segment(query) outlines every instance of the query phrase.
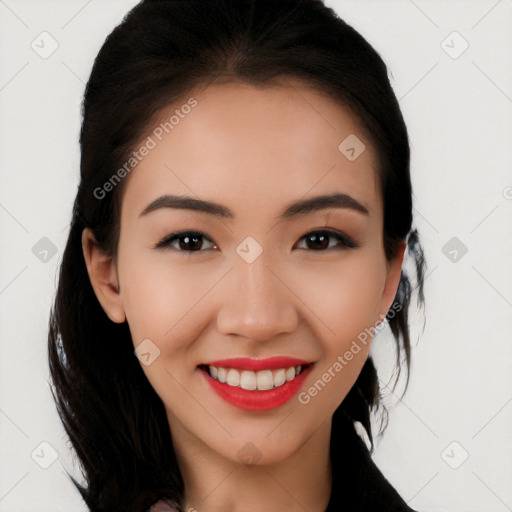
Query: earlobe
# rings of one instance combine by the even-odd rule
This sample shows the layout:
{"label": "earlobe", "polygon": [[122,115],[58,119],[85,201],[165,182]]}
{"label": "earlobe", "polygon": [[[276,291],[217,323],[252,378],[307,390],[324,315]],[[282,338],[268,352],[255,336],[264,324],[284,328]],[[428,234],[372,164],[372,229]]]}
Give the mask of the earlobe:
{"label": "earlobe", "polygon": [[97,298],[105,312],[112,321],[116,323],[123,323],[126,319],[123,305],[120,296],[115,264],[112,258],[101,251],[95,240],[94,235],[89,228],[85,228],[82,233],[82,247],[85,260],[90,281]]}

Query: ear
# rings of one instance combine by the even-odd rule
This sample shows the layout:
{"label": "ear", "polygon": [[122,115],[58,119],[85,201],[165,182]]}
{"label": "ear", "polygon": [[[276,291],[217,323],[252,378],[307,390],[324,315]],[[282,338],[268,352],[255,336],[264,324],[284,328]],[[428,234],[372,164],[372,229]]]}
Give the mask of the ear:
{"label": "ear", "polygon": [[115,263],[113,261],[112,257],[106,255],[99,247],[92,232],[89,228],[85,228],[82,233],[82,246],[85,260],[90,281],[97,298],[105,312],[112,321],[116,323],[123,323],[126,318],[119,292],[119,287]]}
{"label": "ear", "polygon": [[382,295],[380,309],[380,317],[379,324],[382,322],[392,305],[400,282],[402,266],[405,254],[407,243],[404,241],[399,243],[395,255],[392,260],[387,261],[387,272],[385,284]]}

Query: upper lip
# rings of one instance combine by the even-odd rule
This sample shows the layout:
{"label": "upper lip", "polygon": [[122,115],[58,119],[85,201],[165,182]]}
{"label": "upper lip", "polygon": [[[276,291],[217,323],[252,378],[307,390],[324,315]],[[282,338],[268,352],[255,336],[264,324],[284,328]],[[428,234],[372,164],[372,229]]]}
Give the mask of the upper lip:
{"label": "upper lip", "polygon": [[301,366],[310,364],[312,362],[294,358],[282,356],[264,359],[260,359],[242,358],[244,357],[217,360],[206,363],[207,366],[211,366],[236,369],[257,371],[261,370],[285,368],[293,366]]}

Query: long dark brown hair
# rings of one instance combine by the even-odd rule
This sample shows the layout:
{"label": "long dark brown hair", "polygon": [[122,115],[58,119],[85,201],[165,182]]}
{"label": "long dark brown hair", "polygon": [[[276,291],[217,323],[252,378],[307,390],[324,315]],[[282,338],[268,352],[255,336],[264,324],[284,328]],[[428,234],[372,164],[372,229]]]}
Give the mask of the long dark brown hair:
{"label": "long dark brown hair", "polygon": [[[92,512],[141,512],[162,496],[179,503],[184,491],[164,407],[147,379],[135,354],[127,323],[112,323],[98,302],[89,279],[82,250],[81,238],[84,228],[90,227],[100,248],[109,255],[116,255],[120,228],[120,205],[125,179],[99,200],[94,191],[108,181],[128,158],[162,108],[184,98],[193,88],[226,79],[259,86],[281,77],[296,77],[329,94],[360,121],[379,157],[378,173],[384,205],[384,242],[387,259],[392,258],[400,241],[408,241],[407,257],[412,259],[416,285],[403,269],[392,315],[387,319],[396,343],[397,375],[404,366],[409,377],[410,341],[408,314],[413,288],[417,288],[419,305],[423,305],[423,279],[425,263],[417,231],[412,228],[412,195],[409,166],[410,154],[407,129],[381,57],[362,36],[319,0],[142,0],[109,35],[96,58],[85,92],[82,109],[80,181],[73,209],[70,230],[61,265],[55,301],[50,314],[48,347],[52,391],[60,417],[82,467],[85,486],[71,477]],[[380,388],[375,366],[369,356],[355,384],[333,416],[332,437],[336,438],[339,415],[362,423],[373,443],[370,415],[380,404]]]}

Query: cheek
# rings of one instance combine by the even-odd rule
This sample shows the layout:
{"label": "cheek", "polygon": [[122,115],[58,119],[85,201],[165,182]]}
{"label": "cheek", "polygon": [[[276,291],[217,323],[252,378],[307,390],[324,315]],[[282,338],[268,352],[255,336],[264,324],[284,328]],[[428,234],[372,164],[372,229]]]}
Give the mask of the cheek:
{"label": "cheek", "polygon": [[[149,365],[141,364],[142,369],[154,390],[164,403],[177,411],[190,406],[190,399],[178,382],[184,382],[186,370],[192,363],[194,356],[194,342],[200,335],[207,317],[202,299],[215,282],[214,276],[210,275],[206,281],[199,275],[184,271],[182,266],[160,260],[156,262],[154,257],[144,256],[144,252],[126,251],[124,259],[119,261],[119,270],[121,282],[122,298],[133,344],[135,348],[144,340],[150,340],[151,344],[145,341],[151,355],[158,354]],[[195,415],[201,413],[194,410]]]}
{"label": "cheek", "polygon": [[295,281],[299,286],[298,295],[317,317],[315,324],[319,325],[321,329],[317,334],[320,339],[329,340],[331,348],[342,349],[346,343],[353,339],[366,328],[376,325],[379,318],[379,310],[385,278],[385,263],[378,264],[375,257],[367,256],[362,253],[348,261],[319,270],[321,266],[300,272],[301,278]]}
{"label": "cheek", "polygon": [[165,348],[166,340],[173,339],[173,347],[178,349],[185,334],[190,341],[194,329],[198,330],[199,325],[196,308],[201,299],[213,285],[215,281],[211,274],[202,279],[200,273],[185,272],[183,266],[167,261],[163,258],[155,258],[154,255],[127,250],[123,259],[118,262],[121,282],[121,295],[134,345],[147,338],[151,339],[161,349]]}
{"label": "cheek", "polygon": [[[371,254],[361,252],[343,264],[339,264],[327,271],[320,273],[317,269],[309,275],[302,275],[302,296],[319,319],[316,323],[319,327],[314,336],[321,341],[322,357],[309,387],[303,396],[304,403],[314,398],[318,406],[334,411],[344,398],[357,379],[369,353],[373,334],[379,318],[379,309],[385,278],[385,260],[380,261],[375,253]],[[314,284],[308,286],[306,295],[306,281]],[[323,388],[331,390],[327,393],[322,392]]]}

